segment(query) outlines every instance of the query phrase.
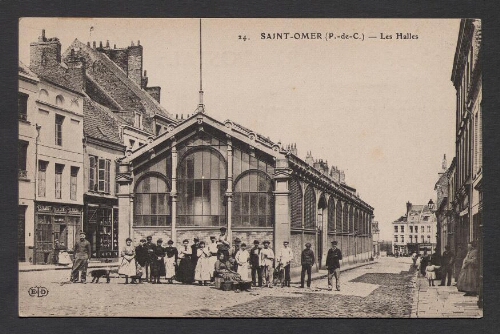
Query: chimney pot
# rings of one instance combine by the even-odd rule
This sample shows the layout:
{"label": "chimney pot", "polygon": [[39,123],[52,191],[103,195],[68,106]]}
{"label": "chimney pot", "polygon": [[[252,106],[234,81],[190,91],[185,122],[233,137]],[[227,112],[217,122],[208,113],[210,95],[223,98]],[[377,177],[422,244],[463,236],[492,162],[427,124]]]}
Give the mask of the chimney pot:
{"label": "chimney pot", "polygon": [[144,77],[147,77],[147,70],[144,70]]}
{"label": "chimney pot", "polygon": [[116,49],[116,44],[114,44],[114,49]]}
{"label": "chimney pot", "polygon": [[102,48],[103,46],[102,41],[99,42],[99,47]]}
{"label": "chimney pot", "polygon": [[134,46],[134,42],[132,40],[131,42],[131,46]]}
{"label": "chimney pot", "polygon": [[138,40],[137,45],[140,46],[140,40]]}
{"label": "chimney pot", "polygon": [[95,50],[96,46],[96,41],[93,41],[93,47]]}
{"label": "chimney pot", "polygon": [[87,42],[87,47],[90,47],[90,42]]}
{"label": "chimney pot", "polygon": [[107,40],[106,42],[106,46],[108,49],[110,45],[109,44],[109,40]]}
{"label": "chimney pot", "polygon": [[45,29],[42,29],[42,37],[45,41]]}

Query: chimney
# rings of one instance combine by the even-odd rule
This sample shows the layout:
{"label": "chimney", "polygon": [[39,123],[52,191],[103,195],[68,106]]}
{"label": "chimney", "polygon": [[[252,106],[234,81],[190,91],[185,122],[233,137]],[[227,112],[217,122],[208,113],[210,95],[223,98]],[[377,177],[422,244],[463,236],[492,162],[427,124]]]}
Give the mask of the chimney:
{"label": "chimney", "polygon": [[66,63],[68,67],[67,72],[71,81],[82,91],[85,91],[86,85],[86,74],[85,76],[86,65],[85,58],[81,57],[75,53],[74,49],[71,49],[70,57],[66,58]]}
{"label": "chimney", "polygon": [[58,38],[46,38],[45,29],[43,29],[41,35],[39,37],[37,42],[30,43],[30,68],[36,72],[42,68],[58,65],[61,63],[61,44]]}
{"label": "chimney", "polygon": [[412,207],[412,203],[408,201],[406,204],[407,211],[406,215],[408,218],[409,211],[410,211]]}
{"label": "chimney", "polygon": [[96,49],[96,41],[93,41],[93,49]]}
{"label": "chimney", "polygon": [[106,48],[109,48],[110,47],[109,40],[107,40],[106,43]]}

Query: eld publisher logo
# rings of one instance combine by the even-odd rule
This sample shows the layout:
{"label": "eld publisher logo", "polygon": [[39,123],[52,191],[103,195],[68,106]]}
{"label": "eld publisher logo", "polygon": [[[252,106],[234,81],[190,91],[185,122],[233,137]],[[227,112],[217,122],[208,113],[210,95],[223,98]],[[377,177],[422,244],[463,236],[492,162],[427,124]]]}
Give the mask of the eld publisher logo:
{"label": "eld publisher logo", "polygon": [[37,287],[33,287],[29,288],[28,292],[31,297],[43,297],[47,296],[49,292],[47,288],[43,287],[41,287],[35,286]]}

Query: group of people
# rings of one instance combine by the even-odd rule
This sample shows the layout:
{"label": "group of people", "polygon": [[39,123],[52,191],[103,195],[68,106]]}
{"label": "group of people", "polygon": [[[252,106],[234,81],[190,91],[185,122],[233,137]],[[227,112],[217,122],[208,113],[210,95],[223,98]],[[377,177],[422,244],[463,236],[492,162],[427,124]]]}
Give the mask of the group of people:
{"label": "group of people", "polygon": [[[157,240],[155,245],[152,241],[152,236],[140,240],[140,244],[134,247],[130,238],[126,238],[126,243],[121,252],[121,260],[118,273],[125,277],[125,283],[139,283],[146,282],[154,284],[160,284],[160,278],[164,276],[168,283],[172,284],[174,280],[186,284],[192,284],[196,282],[200,285],[208,285],[218,277],[224,281],[243,282],[250,282],[254,286],[271,288],[276,274],[281,280],[282,286],[290,288],[290,268],[294,255],[288,241],[283,241],[283,247],[275,254],[270,247],[270,242],[266,240],[261,243],[257,239],[253,243],[253,247],[247,250],[247,245],[236,238],[232,247],[229,242],[226,227],[221,227],[219,237],[211,236],[208,244],[195,237],[192,244],[191,246],[188,239],[183,240],[180,250],[173,246],[173,241],[169,240],[164,248],[162,238]],[[71,282],[77,282],[81,271],[81,282],[85,284],[88,262],[91,252],[91,245],[85,238],[83,231],[80,235],[80,240],[75,243],[73,265],[71,273]],[[340,262],[343,253],[337,247],[337,241],[332,241],[332,246],[329,250],[326,261],[326,266],[328,270],[328,289],[333,290],[332,279],[336,279],[335,289],[340,292]],[[304,288],[306,282],[305,277],[307,273],[307,287],[310,288],[312,268],[316,260],[310,243],[306,243],[305,248],[301,254],[301,283],[300,288]]]}
{"label": "group of people", "polygon": [[[428,254],[426,249],[422,255],[414,253],[412,255],[413,264],[420,273],[418,274],[426,277],[430,286],[434,286],[434,281],[437,277],[436,273],[438,269],[441,276],[441,282],[438,286],[450,286],[455,262],[455,256],[447,244],[445,250],[441,256],[433,255]],[[469,242],[467,248],[467,253],[462,263],[456,284],[458,291],[465,292],[465,296],[476,296],[479,284],[478,282],[479,278],[478,253],[475,242]]]}

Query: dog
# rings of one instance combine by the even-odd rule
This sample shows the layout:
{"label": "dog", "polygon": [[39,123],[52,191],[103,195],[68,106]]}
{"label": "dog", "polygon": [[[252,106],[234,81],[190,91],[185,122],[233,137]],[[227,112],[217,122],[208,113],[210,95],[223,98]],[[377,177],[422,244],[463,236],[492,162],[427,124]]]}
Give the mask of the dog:
{"label": "dog", "polygon": [[106,283],[110,283],[110,274],[111,270],[107,269],[96,269],[92,271],[91,270],[90,274],[92,277],[92,282],[90,283],[98,283],[100,278],[103,277],[107,278],[106,279]]}
{"label": "dog", "polygon": [[274,286],[278,286],[278,282],[283,289],[285,283],[284,280],[284,267],[281,262],[279,265],[274,269],[273,278],[273,284]]}

